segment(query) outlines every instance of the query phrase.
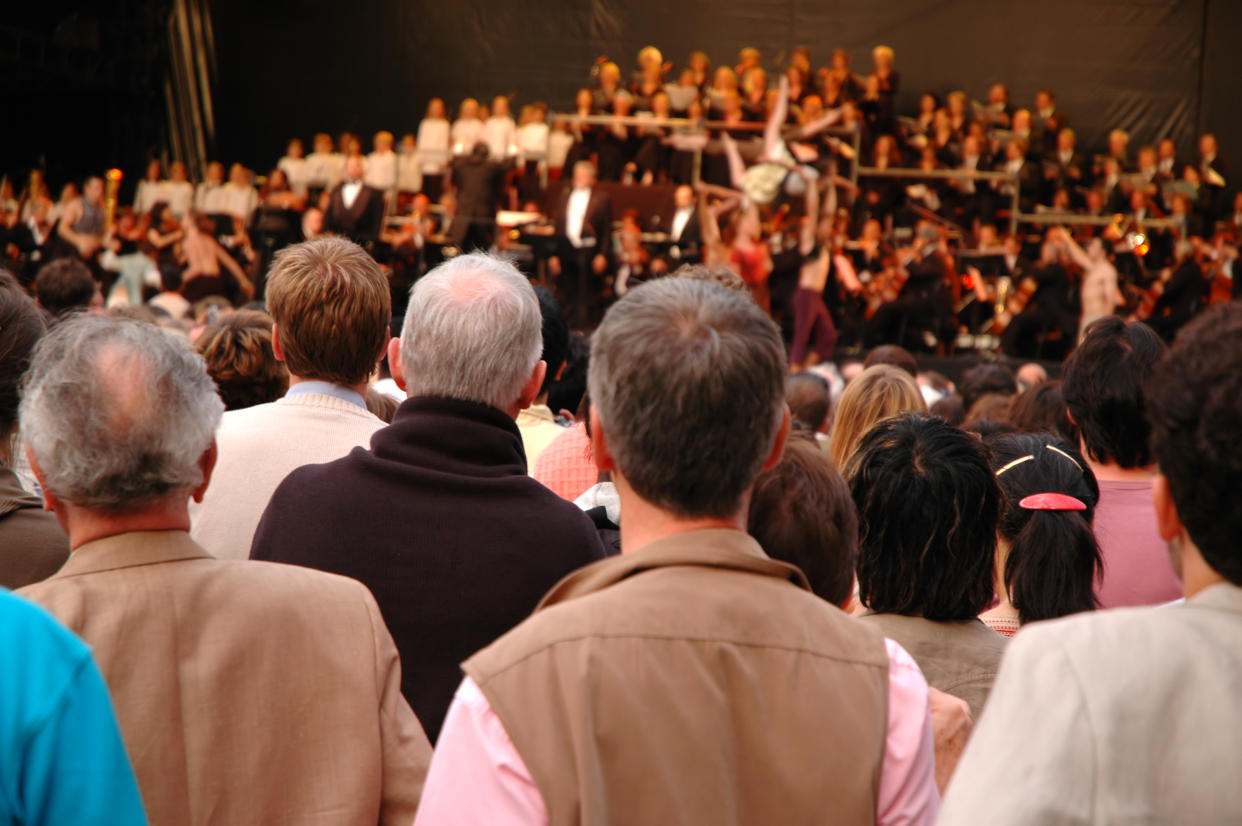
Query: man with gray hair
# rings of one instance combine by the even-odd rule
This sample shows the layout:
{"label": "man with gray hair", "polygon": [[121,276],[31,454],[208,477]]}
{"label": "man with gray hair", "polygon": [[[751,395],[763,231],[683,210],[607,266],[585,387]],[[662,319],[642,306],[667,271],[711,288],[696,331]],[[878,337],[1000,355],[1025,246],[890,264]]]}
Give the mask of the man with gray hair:
{"label": "man with gray hair", "polygon": [[784,400],[785,353],[777,328],[748,296],[690,279],[663,279],[637,287],[611,308],[593,338],[589,378],[592,451],[599,468],[612,472],[621,500],[621,555],[571,574],[550,591],[531,618],[470,659],[441,734],[416,824],[555,823],[932,823],[937,809],[927,685],[907,653],[813,594],[799,569],[768,557],[746,532],[748,500],[759,472],[778,463],[791,422]]}
{"label": "man with gray hair", "polygon": [[365,399],[368,382],[390,339],[391,303],[389,283],[375,261],[361,247],[343,238],[326,237],[288,247],[277,254],[267,280],[267,306],[273,318],[272,344],[277,358],[285,363],[290,373],[288,393],[276,401],[226,413],[218,435],[219,455],[216,482],[200,504],[191,504],[192,537],[217,557],[246,559],[258,521],[274,489],[289,472],[304,464],[331,461],[366,443],[385,423],[368,410]]}
{"label": "man with gray hair", "polygon": [[393,378],[408,394],[390,426],[374,434],[369,451],[355,450],[338,461],[296,469],[276,490],[255,535],[251,558],[306,565],[357,579],[372,589],[400,651],[404,675],[403,690],[433,742],[460,678],[459,663],[524,619],[547,590],[569,572],[604,555],[597,533],[587,515],[528,476],[523,444],[515,419],[538,395],[545,375],[539,305],[531,284],[509,263],[484,253],[458,256],[431,271],[413,286],[400,340],[391,342],[388,352]]}
{"label": "man with gray hair", "polygon": [[151,324],[100,317],[68,319],[38,344],[26,381],[19,419],[31,466],[70,543],[72,557],[56,575],[19,593],[47,608],[91,646],[114,700],[120,726],[152,824],[265,823],[408,824],[416,808],[431,748],[400,691],[400,661],[374,599],[362,584],[297,567],[215,559],[189,537],[188,502],[207,490],[218,454],[214,435],[224,409],[201,359],[190,347]]}

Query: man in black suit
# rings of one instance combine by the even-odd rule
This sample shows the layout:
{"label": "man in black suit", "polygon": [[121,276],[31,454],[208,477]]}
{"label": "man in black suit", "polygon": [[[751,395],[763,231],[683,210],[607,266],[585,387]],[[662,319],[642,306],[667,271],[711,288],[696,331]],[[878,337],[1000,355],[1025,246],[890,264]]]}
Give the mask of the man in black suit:
{"label": "man in black suit", "polygon": [[513,166],[515,160],[495,161],[490,159],[488,145],[481,141],[476,143],[469,154],[453,160],[452,175],[457,191],[457,210],[448,233],[453,243],[463,250],[488,250],[494,241],[496,211],[499,204],[503,177]]}
{"label": "man in black suit", "polygon": [[1066,126],[1057,133],[1055,148],[1050,152],[1047,162],[1044,166],[1045,184],[1043,203],[1050,204],[1053,196],[1058,189],[1070,189],[1072,201],[1076,204],[1081,203],[1081,196],[1077,194],[1077,188],[1086,186],[1089,182],[1090,165],[1088,159],[1076,146],[1076,133]]}
{"label": "man in black suit", "polygon": [[326,231],[344,236],[362,245],[376,240],[380,234],[384,211],[383,192],[363,183],[362,159],[358,156],[350,156],[345,163],[343,182],[333,190],[324,222]]}
{"label": "man in black suit", "polygon": [[660,275],[687,263],[696,263],[700,261],[701,229],[696,197],[694,189],[688,185],[679,185],[674,192],[673,201],[673,214],[661,228],[667,233],[667,248],[652,261],[652,272]]}
{"label": "man in black suit", "polygon": [[590,161],[579,161],[573,167],[572,186],[559,196],[553,214],[558,251],[548,262],[550,274],[556,278],[562,302],[572,326],[577,329],[583,329],[598,321],[600,316],[602,282],[612,251],[612,206],[607,194],[595,187],[596,169]]}

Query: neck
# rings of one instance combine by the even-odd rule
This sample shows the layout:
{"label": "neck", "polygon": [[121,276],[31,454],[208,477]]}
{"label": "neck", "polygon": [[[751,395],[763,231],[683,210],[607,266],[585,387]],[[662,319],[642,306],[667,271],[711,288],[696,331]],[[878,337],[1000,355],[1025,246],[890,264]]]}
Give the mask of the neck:
{"label": "neck", "polygon": [[732,516],[725,518],[704,517],[690,518],[677,516],[637,495],[620,474],[614,470],[612,475],[620,498],[621,514],[620,532],[622,553],[631,553],[641,549],[654,541],[691,531],[707,529],[726,529],[746,531],[747,502]]}
{"label": "neck", "polygon": [[171,499],[133,511],[113,513],[78,507],[64,502],[57,502],[55,509],[57,517],[69,540],[71,551],[89,542],[124,533],[139,531],[159,531],[176,530],[188,532],[190,527],[186,496],[176,496]]}
{"label": "neck", "polygon": [[[329,382],[335,385],[356,392],[365,399],[368,385],[368,382],[364,381],[360,383],[351,385],[335,382]],[[289,379],[289,386],[291,387],[300,383],[312,381],[327,381],[329,380],[310,377],[295,376],[291,373]]]}
{"label": "neck", "polygon": [[1182,579],[1184,595],[1189,600],[1207,587],[1228,581],[1206,562],[1197,546],[1183,528],[1178,536],[1174,538],[1170,544],[1170,550]]}
{"label": "neck", "polygon": [[1102,463],[1094,460],[1088,455],[1085,444],[1080,444],[1081,451],[1093,473],[1098,481],[1135,482],[1150,482],[1155,475],[1156,471],[1154,465],[1134,468],[1124,468],[1117,464],[1110,462]]}

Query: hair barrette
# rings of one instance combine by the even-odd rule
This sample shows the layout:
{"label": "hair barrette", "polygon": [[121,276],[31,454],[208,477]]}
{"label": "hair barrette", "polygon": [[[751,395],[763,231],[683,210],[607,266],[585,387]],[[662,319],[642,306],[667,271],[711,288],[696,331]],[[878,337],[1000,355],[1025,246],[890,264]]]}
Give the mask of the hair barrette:
{"label": "hair barrette", "polygon": [[1030,495],[1020,500],[1019,507],[1028,510],[1064,511],[1085,511],[1088,507],[1080,500],[1067,494],[1050,492]]}

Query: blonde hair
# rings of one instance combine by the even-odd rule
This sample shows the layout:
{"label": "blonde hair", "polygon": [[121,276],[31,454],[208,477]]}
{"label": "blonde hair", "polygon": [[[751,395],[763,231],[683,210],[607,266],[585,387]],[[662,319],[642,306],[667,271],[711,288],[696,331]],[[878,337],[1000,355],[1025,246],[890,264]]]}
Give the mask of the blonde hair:
{"label": "blonde hair", "polygon": [[914,379],[905,371],[888,364],[879,364],[869,367],[847,385],[836,410],[830,437],[829,452],[837,467],[843,470],[865,435],[871,428],[884,419],[906,412],[927,412],[926,404]]}
{"label": "blonde hair", "polygon": [[883,45],[874,47],[873,52],[873,58],[887,57],[890,61],[894,59],[894,50],[890,47]]}

